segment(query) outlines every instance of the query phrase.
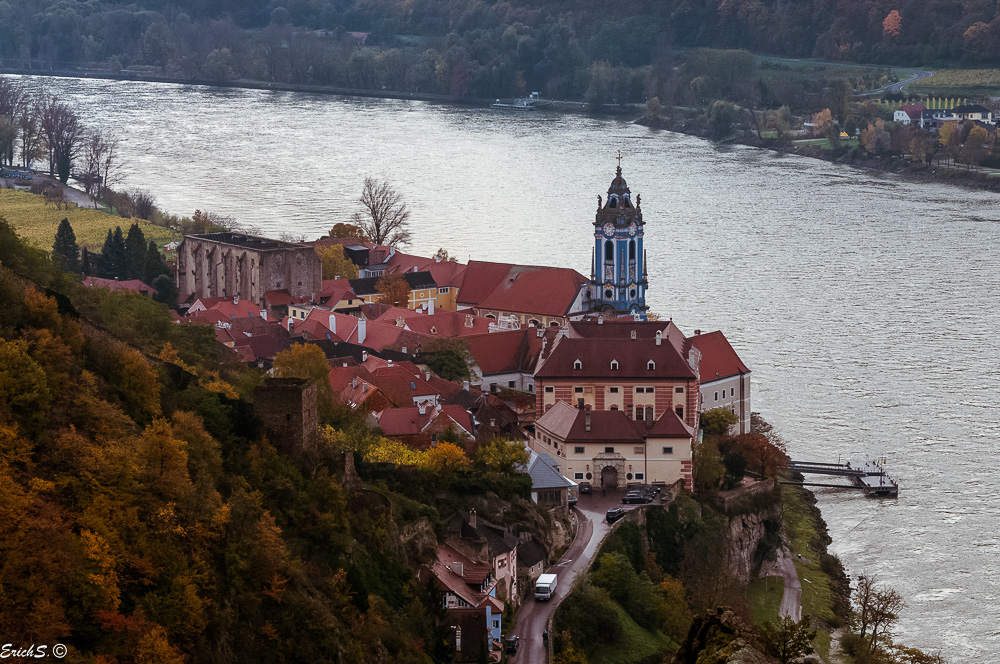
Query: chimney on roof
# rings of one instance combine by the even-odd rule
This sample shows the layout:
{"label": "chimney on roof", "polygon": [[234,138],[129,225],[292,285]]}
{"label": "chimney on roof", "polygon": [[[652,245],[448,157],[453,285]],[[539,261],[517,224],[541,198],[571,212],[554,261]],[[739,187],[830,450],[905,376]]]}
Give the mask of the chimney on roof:
{"label": "chimney on roof", "polygon": [[585,426],[585,432],[590,433],[592,429],[591,413],[591,409],[587,406],[584,411],[585,418],[584,422]]}
{"label": "chimney on roof", "polygon": [[234,306],[239,304],[239,296],[237,295],[235,295],[233,299]]}
{"label": "chimney on roof", "polygon": [[431,377],[431,373],[429,370],[425,372],[425,381],[428,383]]}
{"label": "chimney on roof", "polygon": [[660,346],[662,342],[662,331],[657,329],[656,333],[655,344],[658,346]]}
{"label": "chimney on roof", "polygon": [[421,403],[418,407],[418,411],[421,416],[426,415],[426,405],[425,403]]}
{"label": "chimney on roof", "polygon": [[267,321],[267,313],[266,309],[260,309],[259,313],[261,318],[265,321]]}
{"label": "chimney on roof", "polygon": [[469,514],[469,524],[473,529],[477,528],[477,513],[474,507]]}
{"label": "chimney on roof", "polygon": [[329,329],[332,334],[336,334],[336,318],[334,313],[330,313],[328,319],[328,325]]}
{"label": "chimney on roof", "polygon": [[365,318],[360,318],[358,323],[357,332],[358,344],[363,344],[367,336],[366,324],[367,322]]}
{"label": "chimney on roof", "polygon": [[405,346],[404,345],[401,349],[401,351],[403,354],[407,354],[407,347]]}
{"label": "chimney on roof", "polygon": [[392,367],[393,366],[393,362],[390,358],[390,360],[388,360],[388,367]]}
{"label": "chimney on roof", "polygon": [[599,314],[598,317],[597,323],[600,325],[603,325],[604,321],[603,314]]}
{"label": "chimney on roof", "polygon": [[464,380],[463,383],[463,388],[465,391],[469,391],[470,387],[470,381],[468,380]]}
{"label": "chimney on roof", "polygon": [[539,325],[536,329],[536,334],[537,338],[543,338],[545,333],[545,328]]}
{"label": "chimney on roof", "polygon": [[461,562],[454,561],[451,566],[453,571],[459,576],[464,578],[464,564]]}
{"label": "chimney on roof", "polygon": [[465,323],[465,327],[469,328],[473,328],[474,326],[474,318],[471,314],[467,314],[466,317]]}
{"label": "chimney on roof", "polygon": [[366,362],[368,358],[368,352],[366,351],[362,351],[361,355],[361,359],[362,363]]}
{"label": "chimney on roof", "polygon": [[348,367],[348,364],[345,360],[342,364],[343,367],[346,368]]}
{"label": "chimney on roof", "polygon": [[698,336],[701,334],[701,330],[700,329],[696,329],[694,332],[695,335]]}
{"label": "chimney on roof", "polygon": [[433,299],[432,299],[428,301],[427,310],[427,314],[430,315],[434,315],[435,311],[435,303]]}
{"label": "chimney on roof", "polygon": [[358,384],[358,379],[356,375],[352,380],[352,388],[357,388]]}

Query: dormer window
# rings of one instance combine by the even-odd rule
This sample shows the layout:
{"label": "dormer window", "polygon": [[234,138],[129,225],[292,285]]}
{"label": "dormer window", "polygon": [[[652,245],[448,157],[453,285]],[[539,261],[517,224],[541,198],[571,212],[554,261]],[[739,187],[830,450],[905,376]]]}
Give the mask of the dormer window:
{"label": "dormer window", "polygon": [[648,361],[647,366],[647,370],[651,370],[649,371],[655,370],[655,363],[652,359]]}
{"label": "dormer window", "polygon": [[582,368],[582,363],[578,358],[576,361],[575,359],[573,366],[574,370],[581,370]]}
{"label": "dormer window", "polygon": [[610,368],[614,371],[619,369],[619,364],[616,360],[612,360],[610,364]]}

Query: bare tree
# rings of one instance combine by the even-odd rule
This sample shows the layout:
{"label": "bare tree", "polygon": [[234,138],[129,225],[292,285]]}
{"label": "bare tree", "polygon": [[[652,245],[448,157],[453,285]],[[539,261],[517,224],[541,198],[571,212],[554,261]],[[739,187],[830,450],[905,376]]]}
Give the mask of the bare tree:
{"label": "bare tree", "polygon": [[401,246],[411,242],[411,234],[408,227],[410,212],[401,195],[386,181],[381,181],[371,177],[365,177],[362,194],[358,201],[363,209],[353,214],[351,223],[359,228],[373,243],[394,246]]}
{"label": "bare tree", "polygon": [[41,107],[41,126],[49,151],[49,175],[57,174],[63,185],[68,181],[73,161],[77,156],[82,145],[84,130],[75,111],[53,97],[42,101]]}
{"label": "bare tree", "polygon": [[36,105],[25,110],[21,115],[19,120],[21,165],[26,168],[30,167],[33,162],[45,156],[44,142],[39,120],[40,108]]}
{"label": "bare tree", "polygon": [[120,157],[119,144],[118,138],[104,133],[98,130],[89,133],[85,138],[83,149],[84,172],[80,177],[89,195],[101,198],[111,186],[118,183],[122,177],[124,165]]}
{"label": "bare tree", "polygon": [[877,585],[879,580],[873,575],[861,575],[854,596],[854,606],[851,618],[852,625],[857,631],[860,638],[864,654],[870,656],[879,651],[883,645],[891,643],[892,629],[899,618],[899,614],[905,605],[901,595],[893,589]]}
{"label": "bare tree", "polygon": [[20,82],[15,80],[0,76],[0,164],[13,164],[14,156],[14,146],[17,135],[17,127],[19,119],[25,111],[28,101],[28,96]]}
{"label": "bare tree", "polygon": [[135,217],[141,218],[147,220],[152,220],[153,214],[155,210],[155,201],[152,195],[149,191],[135,188],[128,192],[133,204],[133,213]]}

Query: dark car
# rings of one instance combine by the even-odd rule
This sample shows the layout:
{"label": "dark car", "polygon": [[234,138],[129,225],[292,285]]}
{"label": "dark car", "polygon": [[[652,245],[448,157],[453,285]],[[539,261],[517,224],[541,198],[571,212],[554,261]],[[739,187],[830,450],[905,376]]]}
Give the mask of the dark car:
{"label": "dark car", "polygon": [[630,491],[624,495],[621,502],[624,504],[643,504],[647,502],[646,497],[642,493],[635,491]]}
{"label": "dark car", "polygon": [[507,654],[510,655],[516,654],[519,644],[519,636],[514,635],[510,635],[505,638],[505,649]]}
{"label": "dark car", "polygon": [[615,522],[621,518],[625,515],[625,510],[620,507],[615,507],[608,510],[607,514],[606,519],[609,524]]}
{"label": "dark car", "polygon": [[578,489],[580,494],[592,494],[592,484],[588,481],[584,481],[579,483]]}

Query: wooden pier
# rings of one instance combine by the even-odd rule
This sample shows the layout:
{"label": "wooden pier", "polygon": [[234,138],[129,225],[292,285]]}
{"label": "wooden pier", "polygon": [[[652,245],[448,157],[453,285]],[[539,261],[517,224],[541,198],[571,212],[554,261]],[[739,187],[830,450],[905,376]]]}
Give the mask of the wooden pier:
{"label": "wooden pier", "polygon": [[791,472],[797,473],[850,478],[851,485],[813,482],[781,482],[785,484],[862,490],[866,496],[877,497],[898,497],[898,484],[886,473],[883,463],[876,461],[870,461],[858,467],[854,467],[849,463],[830,463],[795,461],[790,461],[787,468]]}

